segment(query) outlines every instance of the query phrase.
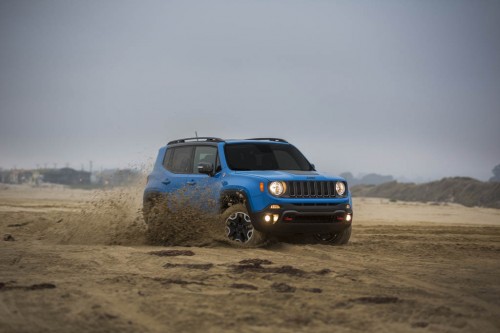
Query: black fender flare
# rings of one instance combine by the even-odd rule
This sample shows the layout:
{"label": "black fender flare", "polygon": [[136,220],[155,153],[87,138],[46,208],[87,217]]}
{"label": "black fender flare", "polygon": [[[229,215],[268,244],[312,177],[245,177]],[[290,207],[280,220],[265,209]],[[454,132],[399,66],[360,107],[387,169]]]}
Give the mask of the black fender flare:
{"label": "black fender flare", "polygon": [[244,204],[250,213],[250,205],[247,194],[244,189],[229,189],[221,192],[220,195],[220,213],[223,213],[226,209],[235,204]]}

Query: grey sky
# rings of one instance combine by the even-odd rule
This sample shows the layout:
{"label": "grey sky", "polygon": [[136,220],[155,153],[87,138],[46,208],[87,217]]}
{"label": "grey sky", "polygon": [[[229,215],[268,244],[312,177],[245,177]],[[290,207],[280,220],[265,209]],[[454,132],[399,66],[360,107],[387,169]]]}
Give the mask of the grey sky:
{"label": "grey sky", "polygon": [[488,179],[494,166],[500,163],[500,1],[420,1],[280,1],[276,0],[180,1],[46,1],[0,0],[0,166],[6,168],[69,163],[76,168],[92,159],[96,167],[122,167],[141,164],[154,156],[158,148],[169,140],[194,134],[236,138],[263,136],[284,137],[299,147],[321,171],[361,173],[374,172],[398,176],[432,178],[460,175]]}

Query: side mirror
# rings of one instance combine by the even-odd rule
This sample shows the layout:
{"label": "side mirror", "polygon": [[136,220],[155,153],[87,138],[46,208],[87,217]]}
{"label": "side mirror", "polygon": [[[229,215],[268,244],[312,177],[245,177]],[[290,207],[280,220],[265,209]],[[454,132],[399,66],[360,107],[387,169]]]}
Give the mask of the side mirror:
{"label": "side mirror", "polygon": [[204,162],[200,162],[197,167],[199,173],[201,174],[205,174],[209,175],[209,176],[213,174],[214,168],[212,163]]}
{"label": "side mirror", "polygon": [[312,171],[316,171],[316,168],[314,164],[311,164]]}

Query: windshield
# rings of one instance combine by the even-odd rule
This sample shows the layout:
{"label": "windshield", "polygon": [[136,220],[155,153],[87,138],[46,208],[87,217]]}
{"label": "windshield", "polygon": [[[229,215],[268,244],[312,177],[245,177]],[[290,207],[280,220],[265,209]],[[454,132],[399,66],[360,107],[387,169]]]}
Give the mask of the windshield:
{"label": "windshield", "polygon": [[288,170],[309,171],[313,170],[311,165],[298,149],[291,145],[287,144],[257,143],[243,143],[239,144],[226,144],[225,151],[226,160],[230,169],[237,171],[260,170]]}

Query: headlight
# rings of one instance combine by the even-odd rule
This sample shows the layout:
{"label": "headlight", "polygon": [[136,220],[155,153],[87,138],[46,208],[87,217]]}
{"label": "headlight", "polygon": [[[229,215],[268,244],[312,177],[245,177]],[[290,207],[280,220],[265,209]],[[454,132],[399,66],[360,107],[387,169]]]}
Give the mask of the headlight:
{"label": "headlight", "polygon": [[335,186],[337,194],[341,196],[343,196],[345,193],[345,189],[346,191],[345,185],[344,183],[339,181],[340,182],[336,182],[336,186]]}
{"label": "headlight", "polygon": [[272,195],[279,196],[283,195],[285,193],[286,189],[286,185],[284,182],[274,181],[269,184],[269,191]]}

